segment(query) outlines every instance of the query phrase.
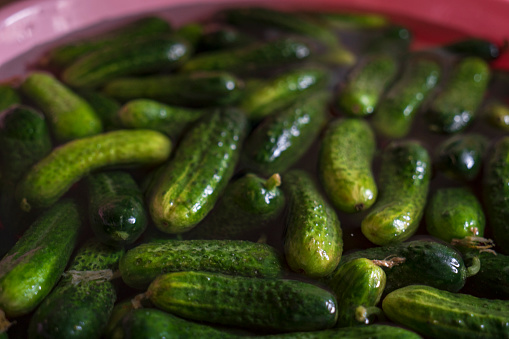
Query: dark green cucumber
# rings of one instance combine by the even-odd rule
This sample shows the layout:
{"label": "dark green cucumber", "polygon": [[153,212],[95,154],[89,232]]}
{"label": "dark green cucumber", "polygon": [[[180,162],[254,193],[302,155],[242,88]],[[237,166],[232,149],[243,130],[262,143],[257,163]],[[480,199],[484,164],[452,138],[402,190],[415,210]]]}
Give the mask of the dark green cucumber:
{"label": "dark green cucumber", "polygon": [[92,239],[81,247],[64,277],[54,290],[43,302],[31,318],[28,330],[29,339],[40,338],[79,338],[88,339],[99,338],[108,320],[116,299],[116,292],[113,284],[109,280],[113,278],[113,274],[124,251],[106,246],[95,239]]}
{"label": "dark green cucumber", "polygon": [[0,262],[0,309],[4,311],[7,316],[19,316],[30,312],[48,295],[61,276],[73,251],[81,224],[80,217],[76,205],[70,201],[62,201],[44,213],[33,223],[16,244],[3,258]]}
{"label": "dark green cucumber", "polygon": [[461,56],[473,56],[481,58],[487,61],[491,61],[497,59],[500,55],[500,48],[494,43],[487,40],[476,38],[469,38],[463,40],[455,41],[443,46],[442,48],[447,51],[457,54]]}
{"label": "dark green cucumber", "polygon": [[250,169],[267,176],[276,173],[282,173],[294,164],[307,151],[318,135],[326,121],[327,107],[330,97],[329,93],[319,92],[302,98],[291,105],[267,117],[248,137],[243,149],[243,161]]}
{"label": "dark green cucumber", "polygon": [[337,327],[346,327],[364,324],[370,324],[373,320],[372,315],[382,313],[376,306],[380,300],[384,291],[386,283],[386,275],[382,268],[376,265],[373,261],[363,258],[357,258],[346,263],[336,270],[333,275],[327,278],[326,282],[340,303],[338,305],[338,316]]}
{"label": "dark green cucumber", "polygon": [[426,207],[425,216],[427,229],[428,233],[446,242],[450,242],[454,239],[462,239],[468,236],[477,237],[484,237],[485,217],[481,206],[475,195],[470,190],[463,188],[444,188],[436,191],[431,198]]}
{"label": "dark green cucumber", "polygon": [[491,126],[496,128],[502,131],[509,131],[509,106],[506,104],[497,100],[490,100],[482,109],[482,115],[485,121],[487,121]]}
{"label": "dark green cucumber", "polygon": [[161,275],[153,281],[147,290],[147,294],[156,307],[182,317],[189,319],[244,328],[260,328],[277,331],[309,331],[330,328],[335,324],[337,316],[337,302],[331,293],[314,285],[298,281],[266,278],[252,278],[204,272],[178,272]]}
{"label": "dark green cucumber", "polygon": [[239,105],[246,113],[250,119],[257,121],[289,105],[308,93],[323,90],[327,87],[330,78],[328,72],[324,69],[316,67],[309,67],[305,68],[300,68],[286,72],[256,86],[251,86],[253,90],[249,91],[250,86],[248,82],[247,90]]}
{"label": "dark green cucumber", "polygon": [[73,184],[92,171],[108,166],[131,165],[153,165],[160,164],[168,158],[171,148],[171,141],[165,136],[159,132],[147,130],[119,130],[85,138],[78,139],[67,143],[55,149],[48,155],[33,166],[18,184],[16,195],[22,209],[28,211],[33,207],[48,207],[58,200]]}
{"label": "dark green cucumber", "polygon": [[185,40],[179,38],[168,36],[170,37],[153,37],[146,39],[134,41],[124,45],[111,47],[93,52],[74,62],[67,67],[63,72],[61,76],[64,82],[69,85],[75,87],[97,87],[113,79],[124,76],[148,73],[164,70],[171,70],[180,66],[188,59],[191,54],[191,48]]}
{"label": "dark green cucumber", "polygon": [[398,68],[398,62],[393,58],[384,54],[368,57],[358,63],[350,72],[343,86],[340,87],[338,95],[335,101],[335,105],[341,112],[354,117],[361,117],[369,115],[373,113],[383,93],[396,76]]}
{"label": "dark green cucumber", "polygon": [[380,195],[373,209],[362,221],[361,226],[362,232],[372,243],[383,246],[404,241],[416,232],[423,214],[426,201],[431,173],[431,165],[429,155],[425,148],[415,141],[407,140],[399,142],[393,142],[383,151],[379,185]]}
{"label": "dark green cucumber", "polygon": [[16,104],[20,104],[21,103],[21,99],[18,93],[12,86],[5,84],[0,84],[0,112],[1,112]]}
{"label": "dark green cucumber", "polygon": [[447,176],[453,179],[458,179],[466,181],[471,181],[475,179],[481,170],[482,165],[482,161],[489,143],[487,138],[481,134],[471,133],[469,134],[461,134],[453,136],[441,143],[435,151],[434,164],[436,168]]}
{"label": "dark green cucumber", "polygon": [[49,73],[37,72],[31,72],[20,87],[21,91],[40,108],[45,115],[50,126],[51,130],[57,141],[61,142],[93,135],[100,133],[103,129],[102,122],[90,105],[83,99]]}
{"label": "dark green cucumber", "polygon": [[281,180],[279,174],[275,174],[268,179],[261,178],[254,174],[247,174],[241,178],[229,183],[216,207],[212,211],[208,219],[185,235],[186,239],[240,239],[248,233],[259,230],[268,225],[268,223],[278,217],[282,210],[285,204],[285,196],[280,188]]}
{"label": "dark green cucumber", "polygon": [[165,240],[163,241],[142,244],[128,251],[120,262],[120,271],[125,284],[135,288],[146,288],[155,278],[163,273],[185,271],[204,271],[253,277],[275,277],[281,274],[282,270],[280,259],[276,251],[270,245],[245,241],[225,240]]}
{"label": "dark green cucumber", "polygon": [[393,321],[414,330],[427,337],[438,338],[509,338],[509,324],[507,320],[509,316],[509,304],[504,300],[493,300],[479,298],[465,294],[454,293],[433,288],[428,286],[416,285],[402,288],[391,293],[385,297],[382,304],[384,313]]}
{"label": "dark green cucumber", "polygon": [[428,124],[428,128],[432,131],[442,133],[455,133],[463,130],[472,123],[478,108],[483,100],[485,91],[488,85],[490,77],[490,69],[488,64],[482,59],[475,57],[467,57],[462,59],[455,65],[449,78],[445,80],[445,84],[441,91],[433,100],[425,115]]}
{"label": "dark green cucumber", "polygon": [[84,90],[79,92],[79,94],[82,98],[86,100],[96,113],[101,120],[103,124],[105,130],[117,129],[119,124],[117,120],[117,113],[120,108],[120,103],[116,100],[105,95],[103,93],[91,90]]}
{"label": "dark green cucumber", "polygon": [[478,256],[481,263],[481,268],[477,274],[468,278],[465,287],[467,289],[468,293],[480,297],[502,299],[507,300],[509,297],[509,256],[488,251],[480,253],[476,250],[473,255]]}
{"label": "dark green cucumber", "polygon": [[144,231],[148,223],[148,217],[145,208],[143,195],[137,184],[131,176],[125,172],[104,172],[102,173],[93,174],[88,177],[87,184],[89,192],[89,204],[88,208],[90,225],[96,237],[106,244],[114,246],[122,246],[134,242]]}
{"label": "dark green cucumber", "polygon": [[254,42],[255,38],[233,27],[224,26],[212,31],[203,34],[199,42],[198,50],[203,51],[207,51],[227,49],[241,47],[246,46]]}
{"label": "dark green cucumber", "polygon": [[293,170],[283,175],[283,187],[288,200],[288,211],[286,223],[286,232],[284,240],[284,249],[287,262],[291,269],[297,272],[301,272],[312,277],[322,277],[327,275],[335,269],[341,258],[343,247],[342,231],[339,220],[334,210],[321,195],[312,179],[306,172],[299,170]]}
{"label": "dark green cucumber", "polygon": [[117,119],[120,126],[127,128],[144,129],[142,128],[157,130],[166,134],[171,137],[176,138],[187,125],[198,120],[207,111],[200,109],[196,109],[173,106],[169,106],[156,101],[145,99],[138,99],[127,102],[117,113]]}
{"label": "dark green cucumber", "polygon": [[138,39],[172,31],[170,25],[166,20],[156,17],[147,17],[135,21],[97,37],[70,43],[57,47],[50,51],[48,58],[49,63],[62,67],[68,65],[83,56],[92,52],[115,45],[120,46],[133,41],[133,39]]}
{"label": "dark green cucumber", "polygon": [[174,156],[161,172],[148,193],[148,202],[150,213],[155,224],[161,231],[168,233],[181,233],[189,230],[199,223],[211,210],[233,174],[239,156],[240,150],[247,128],[247,121],[242,111],[232,108],[218,110],[207,115],[189,130],[183,138]]}
{"label": "dark green cucumber", "polygon": [[318,163],[318,170],[323,188],[335,207],[344,212],[353,213],[368,209],[377,200],[378,190],[371,167],[376,147],[375,136],[368,123],[362,120],[354,119],[342,119],[329,124],[322,140]]}
{"label": "dark green cucumber", "polygon": [[243,82],[230,73],[224,72],[195,72],[187,74],[165,75],[153,76],[141,78],[122,78],[112,81],[105,85],[103,91],[107,94],[122,101],[132,100],[140,98],[151,99],[169,104],[175,105],[197,107],[222,106],[233,104],[239,100],[241,96],[243,87]]}
{"label": "dark green cucumber", "polygon": [[379,102],[372,120],[373,126],[377,132],[385,136],[393,138],[400,138],[406,136],[409,132],[416,114],[422,104],[430,95],[438,83],[442,73],[440,64],[435,60],[425,55],[415,55],[408,60],[401,75],[389,89],[386,94]]}

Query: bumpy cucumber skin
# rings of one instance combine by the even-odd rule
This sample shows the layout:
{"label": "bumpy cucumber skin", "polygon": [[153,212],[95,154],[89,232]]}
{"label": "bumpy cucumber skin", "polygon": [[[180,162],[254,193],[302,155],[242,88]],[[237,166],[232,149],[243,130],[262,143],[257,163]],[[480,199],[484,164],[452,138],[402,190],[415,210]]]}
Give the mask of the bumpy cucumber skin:
{"label": "bumpy cucumber skin", "polygon": [[410,130],[414,118],[422,103],[432,92],[438,83],[441,75],[441,66],[437,61],[425,56],[419,56],[417,55],[409,60],[401,76],[388,91],[379,103],[372,120],[373,126],[378,133],[391,138],[400,138],[406,136]]}
{"label": "bumpy cucumber skin", "polygon": [[148,193],[148,202],[150,213],[155,224],[161,231],[168,233],[181,233],[189,230],[199,223],[211,210],[233,174],[239,156],[240,150],[247,128],[247,119],[241,111],[232,108],[217,111],[206,116],[190,129],[183,138],[174,156],[161,172]]}
{"label": "bumpy cucumber skin", "polygon": [[21,91],[40,108],[47,118],[51,130],[56,139],[61,142],[67,141],[97,134],[102,132],[103,128],[102,122],[90,105],[83,99],[49,73],[39,72],[31,72],[20,87]]}
{"label": "bumpy cucumber skin", "polygon": [[375,136],[368,123],[362,120],[354,119],[342,119],[329,124],[322,140],[318,163],[318,174],[324,189],[333,204],[338,210],[349,213],[355,213],[369,208],[377,199],[378,191],[371,166],[376,147]]}
{"label": "bumpy cucumber skin", "polygon": [[267,176],[277,173],[283,173],[297,161],[307,150],[315,140],[326,121],[327,105],[330,96],[325,91],[310,96],[306,96],[288,107],[266,118],[248,137],[243,148],[243,163],[252,170]]}
{"label": "bumpy cucumber skin", "polygon": [[488,64],[482,59],[475,57],[468,57],[461,60],[454,68],[450,77],[438,96],[434,99],[425,115],[428,122],[428,128],[432,131],[442,133],[455,133],[465,129],[474,119],[476,111],[481,103],[490,78],[490,69]]}
{"label": "bumpy cucumber skin", "polygon": [[131,176],[125,172],[105,172],[94,174],[88,177],[87,184],[89,191],[89,215],[90,225],[95,234],[103,243],[114,246],[123,246],[132,243],[143,233],[148,223],[148,216],[145,208],[143,195],[137,184]]}
{"label": "bumpy cucumber skin", "polygon": [[33,207],[48,207],[57,201],[73,184],[92,171],[106,166],[121,165],[155,165],[161,163],[168,158],[171,148],[171,141],[165,136],[159,132],[147,130],[119,130],[72,141],[53,149],[51,153],[33,166],[18,184],[16,195],[22,209],[28,211]]}
{"label": "bumpy cucumber skin", "polygon": [[1,112],[7,109],[16,104],[20,104],[21,103],[21,99],[19,95],[16,90],[12,87],[8,85],[0,85],[0,112]]}
{"label": "bumpy cucumber skin", "polygon": [[47,296],[59,279],[65,268],[74,248],[81,222],[76,205],[70,201],[62,201],[47,211],[37,219],[23,235],[13,248],[6,254],[0,263],[0,308],[9,316],[17,316],[29,313]]}
{"label": "bumpy cucumber skin", "polygon": [[182,271],[204,271],[252,277],[276,277],[282,273],[282,267],[279,256],[273,248],[265,244],[254,243],[246,241],[222,240],[165,240],[165,241],[142,244],[130,250],[122,257],[119,266],[123,281],[128,285],[135,288],[145,288],[159,275],[164,273]]}
{"label": "bumpy cucumber skin", "polygon": [[320,194],[311,178],[306,172],[299,170],[292,170],[283,176],[283,188],[288,199],[288,213],[286,221],[286,233],[284,239],[284,251],[287,262],[291,269],[297,272],[302,272],[311,277],[322,277],[327,275],[335,269],[341,258],[343,246],[342,232],[339,219],[334,210]]}
{"label": "bumpy cucumber skin", "polygon": [[468,293],[480,297],[503,299],[509,299],[509,256],[498,253],[483,252],[478,254],[476,250],[475,256],[478,256],[481,262],[481,267],[478,273],[468,278],[467,283]]}
{"label": "bumpy cucumber skin", "polygon": [[117,111],[121,108],[120,103],[116,100],[100,92],[91,90],[83,90],[79,92],[79,95],[87,101],[94,110],[102,122],[105,130],[109,130],[118,129],[119,124],[117,120]]}
{"label": "bumpy cucumber skin", "polygon": [[[72,282],[72,278],[68,276],[63,278],[57,287],[43,302],[32,317],[29,325],[28,334],[29,339],[40,338],[81,338],[85,339],[100,338],[103,329],[106,325],[116,299],[116,294],[114,286],[110,281],[104,280],[82,281],[76,284]],[[115,249],[104,245],[94,238],[80,248],[78,253],[69,268],[70,271],[87,271],[116,270],[119,260],[123,253],[123,249]]]}
{"label": "bumpy cucumber skin", "polygon": [[509,336],[509,324],[507,320],[509,316],[509,308],[507,301],[484,299],[465,294],[458,294],[422,285],[413,285],[394,291],[385,297],[382,304],[384,312],[391,320],[410,328],[428,337],[437,338],[505,338]]}
{"label": "bumpy cucumber skin", "polygon": [[426,207],[425,215],[426,225],[428,233],[444,241],[449,242],[453,239],[461,239],[468,236],[479,237],[484,237],[485,221],[485,217],[480,203],[472,192],[464,188],[448,188],[437,190],[431,198]]}
{"label": "bumpy cucumber skin", "polygon": [[394,58],[386,55],[379,55],[367,58],[359,63],[350,73],[343,87],[339,89],[339,93],[336,99],[336,106],[344,113],[353,117],[363,117],[373,113],[380,99],[382,94],[394,78],[398,69],[398,65]]}
{"label": "bumpy cucumber skin", "polygon": [[152,282],[147,291],[151,301],[159,308],[189,319],[198,320],[244,328],[261,328],[278,331],[309,331],[330,328],[335,324],[337,316],[336,310],[337,302],[331,293],[314,285],[292,280],[250,278],[231,276],[216,273],[196,272],[179,272],[162,275]]}
{"label": "bumpy cucumber skin", "polygon": [[431,173],[431,166],[429,154],[423,146],[412,140],[391,143],[383,152],[380,174],[379,187],[380,195],[372,210],[363,220],[361,224],[362,233],[374,244],[384,246],[404,241],[415,233],[423,216],[428,190]]}

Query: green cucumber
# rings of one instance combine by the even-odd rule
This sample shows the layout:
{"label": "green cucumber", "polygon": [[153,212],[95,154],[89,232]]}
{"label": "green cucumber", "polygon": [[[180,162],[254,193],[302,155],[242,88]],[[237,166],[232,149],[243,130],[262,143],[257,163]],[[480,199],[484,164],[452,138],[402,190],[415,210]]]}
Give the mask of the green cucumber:
{"label": "green cucumber", "polygon": [[136,40],[124,45],[111,47],[93,52],[74,62],[67,67],[63,72],[61,76],[64,82],[73,87],[97,87],[113,79],[124,76],[149,73],[164,70],[171,70],[176,68],[183,64],[189,57],[191,53],[191,48],[187,42],[179,38],[170,37],[152,37],[145,40]]}
{"label": "green cucumber", "polygon": [[488,251],[480,253],[476,251],[472,254],[478,257],[481,263],[481,268],[477,274],[468,278],[465,286],[469,294],[479,297],[502,299],[508,300],[509,296],[509,256],[498,253]]}
{"label": "green cucumber", "polygon": [[20,87],[21,91],[40,108],[45,115],[50,126],[51,130],[57,141],[61,142],[93,135],[100,133],[103,129],[102,122],[90,105],[83,99],[49,73],[37,72],[31,72]]}
{"label": "green cucumber", "polygon": [[321,195],[312,179],[306,172],[299,170],[293,170],[283,175],[283,188],[288,199],[288,211],[286,223],[286,233],[284,237],[284,251],[287,262],[291,269],[297,272],[301,272],[312,277],[324,277],[333,271],[340,261],[343,249],[342,232],[339,219],[334,210]]}
{"label": "green cucumber", "polygon": [[336,310],[337,302],[331,293],[314,285],[294,280],[289,280],[232,276],[217,273],[197,272],[178,272],[161,275],[152,282],[147,291],[147,295],[156,307],[182,317],[189,319],[244,328],[261,328],[277,331],[309,331],[330,328],[335,324],[337,316]]}
{"label": "green cucumber", "polygon": [[475,237],[484,237],[485,217],[481,205],[474,194],[470,190],[463,188],[444,188],[436,191],[432,196],[426,207],[425,215],[426,225],[428,233],[446,242],[450,242],[454,239],[462,239],[468,236]]}
{"label": "green cucumber", "polygon": [[21,103],[21,99],[18,93],[12,86],[5,84],[0,84],[0,112],[1,112],[16,104],[20,104]]}
{"label": "green cucumber", "polygon": [[309,96],[305,96],[289,106],[264,119],[248,137],[243,148],[243,162],[249,169],[267,176],[276,173],[282,173],[294,164],[308,149],[317,137],[326,121],[327,107],[330,96],[328,92],[319,92]]}
{"label": "green cucumber", "polygon": [[379,133],[387,137],[394,138],[400,138],[405,136],[409,133],[414,119],[423,102],[428,98],[437,85],[442,72],[440,64],[435,60],[425,55],[415,55],[408,60],[401,75],[389,89],[386,94],[379,102],[373,117],[372,121],[374,129]]}
{"label": "green cucumber", "polygon": [[218,110],[207,115],[189,130],[183,138],[174,156],[159,174],[148,193],[148,204],[152,219],[159,230],[168,233],[181,233],[189,230],[198,224],[211,210],[233,174],[239,156],[240,150],[247,128],[247,119],[241,111],[232,108]]}
{"label": "green cucumber", "polygon": [[109,280],[113,277],[113,272],[116,268],[119,260],[123,253],[122,249],[115,249],[104,245],[94,238],[81,247],[62,280],[53,291],[43,302],[31,318],[28,330],[29,339],[40,338],[82,338],[86,339],[99,338],[108,320],[116,299],[116,294],[114,286]]}
{"label": "green cucumber", "polygon": [[198,49],[200,51],[207,51],[227,49],[241,47],[246,46],[254,42],[255,38],[246,33],[243,32],[232,27],[224,26],[212,31],[203,34],[203,35],[199,42]]}
{"label": "green cucumber", "polygon": [[447,51],[462,56],[473,56],[481,58],[487,61],[491,61],[497,59],[500,55],[500,51],[499,46],[492,42],[484,39],[474,38],[468,38],[463,40],[455,41],[443,46],[442,48]]}
{"label": "green cucumber", "polygon": [[333,29],[355,29],[378,28],[387,26],[390,22],[388,18],[382,15],[369,13],[356,13],[334,12],[320,12],[316,13],[310,13],[326,25]]}
{"label": "green cucumber", "polygon": [[171,141],[165,136],[156,131],[144,130],[120,130],[80,139],[74,140],[54,149],[51,153],[33,166],[18,184],[16,195],[22,209],[28,211],[33,207],[48,207],[58,200],[73,184],[92,171],[108,166],[129,165],[155,165],[161,163],[168,158],[171,147]]}
{"label": "green cucumber", "polygon": [[391,293],[385,297],[382,304],[384,313],[393,321],[414,330],[427,337],[438,338],[505,338],[509,336],[509,324],[507,320],[509,316],[509,306],[506,300],[494,300],[478,298],[470,295],[449,292],[427,286],[415,285],[405,287]]}
{"label": "green cucumber", "polygon": [[18,316],[27,314],[35,308],[50,292],[61,276],[74,249],[81,223],[77,207],[72,201],[61,201],[43,214],[33,223],[16,244],[3,258],[0,262],[0,309],[4,311],[7,316]]}
{"label": "green cucumber", "polygon": [[143,233],[148,223],[148,216],[144,204],[143,194],[134,179],[127,172],[105,172],[101,173],[93,174],[88,177],[87,184],[89,192],[89,204],[88,208],[90,225],[96,237],[106,244],[114,246],[121,246],[132,243]]}
{"label": "green cucumber", "polygon": [[103,93],[91,90],[84,90],[79,92],[79,94],[82,98],[86,100],[96,113],[101,120],[105,129],[106,130],[110,130],[117,129],[119,124],[117,120],[117,113],[120,108],[120,103],[116,100],[105,95]]}
{"label": "green cucumber", "polygon": [[361,227],[362,232],[372,243],[383,246],[397,243],[406,240],[416,232],[423,214],[429,186],[431,167],[430,158],[425,148],[415,141],[406,140],[392,143],[383,151],[379,185],[380,195],[371,212],[362,220]]}
{"label": "green cucumber", "polygon": [[141,244],[127,252],[120,262],[119,266],[123,281],[128,285],[135,288],[146,288],[155,278],[163,273],[185,271],[204,271],[252,277],[275,277],[281,274],[282,270],[280,259],[276,251],[269,245],[245,241],[227,240],[164,240],[164,241]]}
{"label": "green cucumber", "polygon": [[490,69],[488,64],[482,59],[475,57],[467,57],[462,59],[454,66],[448,79],[445,79],[445,84],[439,94],[434,98],[425,114],[429,129],[434,132],[445,133],[455,133],[463,130],[473,122],[476,112],[482,101],[490,78]]}
{"label": "green cucumber", "polygon": [[503,102],[496,100],[490,100],[482,109],[482,115],[485,120],[493,127],[499,130],[504,131],[509,131],[509,106]]}
{"label": "green cucumber", "polygon": [[341,211],[351,213],[358,212],[370,208],[377,198],[378,190],[371,167],[376,147],[376,143],[374,134],[368,123],[362,120],[354,119],[341,119],[329,124],[322,140],[318,163],[318,172],[323,188],[334,206]]}
{"label": "green cucumber", "polygon": [[175,36],[179,37],[187,41],[194,51],[197,47],[202,38],[205,29],[203,24],[194,22],[189,23],[185,24],[178,28],[175,32]]}

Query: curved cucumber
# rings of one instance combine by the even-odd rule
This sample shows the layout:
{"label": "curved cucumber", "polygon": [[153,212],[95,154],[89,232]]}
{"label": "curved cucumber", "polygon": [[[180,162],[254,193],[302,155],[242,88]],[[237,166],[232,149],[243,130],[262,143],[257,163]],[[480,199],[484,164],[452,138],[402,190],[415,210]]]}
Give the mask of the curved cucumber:
{"label": "curved cucumber", "polygon": [[318,171],[322,186],[335,207],[344,212],[353,213],[368,209],[377,200],[378,190],[371,167],[376,147],[375,136],[368,123],[362,120],[354,119],[342,119],[329,124],[321,144],[318,163]]}
{"label": "curved cucumber", "polygon": [[171,147],[171,141],[165,136],[156,131],[144,130],[120,130],[80,139],[69,142],[55,149],[47,156],[33,166],[18,185],[16,195],[22,209],[28,211],[33,207],[37,208],[50,206],[60,198],[73,184],[92,171],[106,166],[121,165],[154,165],[162,162],[168,158]]}
{"label": "curved cucumber", "polygon": [[4,84],[0,84],[0,112],[1,112],[7,109],[16,104],[20,104],[21,103],[21,99],[18,93],[12,86]]}
{"label": "curved cucumber", "polygon": [[428,153],[424,147],[414,141],[393,142],[384,150],[380,174],[380,195],[373,209],[362,221],[361,226],[362,232],[369,240],[375,244],[384,246],[404,241],[416,232],[424,211],[430,178],[431,165]]}

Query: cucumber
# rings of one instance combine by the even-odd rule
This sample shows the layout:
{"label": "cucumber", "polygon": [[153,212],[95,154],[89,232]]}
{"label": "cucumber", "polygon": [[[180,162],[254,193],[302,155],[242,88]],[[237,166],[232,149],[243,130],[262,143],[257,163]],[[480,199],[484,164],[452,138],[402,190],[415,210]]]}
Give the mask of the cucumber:
{"label": "cucumber", "polygon": [[379,28],[387,26],[390,22],[388,18],[382,15],[369,13],[356,13],[334,12],[320,12],[316,13],[309,13],[332,29],[338,29],[342,30],[351,29],[360,29]]}
{"label": "cucumber", "polygon": [[504,131],[509,131],[509,106],[506,104],[497,100],[490,100],[482,109],[482,115],[484,119],[493,127],[499,130]]}
{"label": "cucumber", "polygon": [[198,49],[200,51],[207,51],[220,50],[241,47],[246,46],[254,42],[255,38],[233,27],[224,26],[212,31],[204,33],[199,42]]}
{"label": "cucumber", "polygon": [[164,240],[164,241],[141,244],[127,252],[120,262],[119,266],[123,281],[128,285],[134,288],[146,288],[155,278],[163,273],[185,271],[204,271],[252,277],[275,277],[281,274],[282,270],[280,259],[276,251],[270,245],[245,241],[225,240]]}
{"label": "cucumber", "polygon": [[438,95],[434,98],[425,114],[429,129],[434,132],[443,133],[454,133],[462,131],[471,124],[474,119],[477,110],[483,100],[485,91],[488,85],[490,77],[490,69],[488,64],[482,59],[475,57],[466,57],[458,62],[452,69],[450,77],[446,79],[444,86]]}
{"label": "cucumber", "polygon": [[405,136],[409,133],[414,119],[423,102],[430,96],[437,85],[440,79],[442,73],[440,64],[434,59],[425,55],[413,55],[407,62],[401,75],[389,89],[384,97],[379,101],[378,106],[373,116],[372,122],[374,129],[380,134],[392,138],[400,138]]}
{"label": "cucumber", "polygon": [[289,106],[264,119],[248,137],[243,148],[243,162],[249,169],[266,176],[276,173],[283,173],[297,161],[301,158],[315,140],[326,121],[327,107],[330,96],[328,92],[320,92],[309,96],[305,96]]}
{"label": "cucumber", "polygon": [[101,120],[103,124],[105,130],[109,130],[118,129],[117,113],[120,108],[120,103],[116,100],[105,95],[100,92],[91,90],[83,90],[78,93],[82,98],[86,100],[96,113]]}
{"label": "cucumber", "polygon": [[463,40],[455,41],[443,46],[442,48],[447,51],[462,56],[473,56],[481,58],[487,61],[492,61],[496,59],[500,56],[500,51],[499,46],[492,42],[484,39],[474,38],[468,38]]}
{"label": "cucumber", "polygon": [[122,246],[133,243],[144,231],[148,223],[148,216],[145,209],[143,195],[137,184],[131,176],[125,172],[104,172],[102,173],[93,174],[88,177],[87,184],[89,192],[89,204],[88,209],[90,225],[96,237],[106,244],[114,246]]}
{"label": "cucumber", "polygon": [[81,223],[77,207],[72,201],[61,201],[45,212],[33,223],[16,244],[3,258],[0,262],[0,307],[10,318],[30,313],[47,296],[58,281],[65,268],[74,248]]}
{"label": "cucumber", "polygon": [[5,84],[0,84],[0,112],[1,112],[7,109],[16,104],[20,104],[21,103],[21,99],[17,91],[12,86]]}
{"label": "cucumber", "polygon": [[351,118],[337,120],[328,125],[321,143],[318,164],[318,174],[324,189],[335,208],[343,212],[354,213],[370,208],[377,198],[378,190],[371,167],[376,147],[375,136],[369,124],[365,121]]}
{"label": "cucumber", "polygon": [[450,178],[465,181],[471,181],[476,179],[482,167],[482,161],[489,144],[488,139],[483,135],[475,133],[461,134],[455,135],[447,139],[440,144],[435,151],[434,162],[436,168]]}
{"label": "cucumber", "polygon": [[507,320],[509,316],[509,306],[506,300],[493,300],[478,298],[464,294],[459,294],[441,290],[427,286],[416,285],[404,287],[391,293],[384,298],[382,306],[385,314],[393,321],[410,328],[427,337],[440,338],[505,338],[509,336],[509,324]]}
{"label": "cucumber", "polygon": [[334,210],[321,195],[312,179],[306,172],[299,170],[293,170],[283,175],[283,188],[288,199],[288,212],[286,222],[286,233],[284,237],[284,250],[287,263],[292,270],[303,273],[311,277],[324,277],[333,271],[340,261],[343,249],[342,231],[339,220]]}
{"label": "cucumber", "polygon": [[51,153],[33,166],[18,184],[16,195],[22,209],[28,212],[31,208],[48,207],[58,200],[73,184],[92,171],[108,166],[131,165],[155,165],[162,162],[168,158],[171,147],[171,141],[165,136],[156,131],[144,130],[120,130],[80,139],[74,140],[54,149]]}
{"label": "cucumber", "polygon": [[188,42],[192,48],[194,52],[198,45],[201,40],[204,33],[204,25],[199,23],[193,22],[182,25],[175,32],[175,36],[183,39]]}
{"label": "cucumber", "polygon": [[22,84],[20,88],[23,94],[25,95],[39,107],[46,116],[52,132],[57,141],[62,142],[85,137],[101,133],[103,129],[102,122],[90,105],[83,99],[49,73],[37,72],[31,72]]}
{"label": "cucumber", "polygon": [[404,58],[409,53],[413,38],[413,34],[407,27],[395,24],[393,24],[383,28],[373,34],[368,44],[360,51],[369,55],[388,54],[395,56],[397,58]]}
{"label": "cucumber", "polygon": [[207,115],[189,130],[183,138],[174,156],[156,178],[148,194],[148,205],[152,219],[159,230],[168,233],[181,233],[189,230],[198,224],[211,210],[233,174],[247,127],[247,120],[241,111],[233,108],[226,108]]}
{"label": "cucumber", "polygon": [[185,40],[171,36],[165,37],[156,36],[141,40],[136,40],[120,46],[115,46],[102,49],[91,53],[70,64],[63,72],[61,76],[64,82],[73,87],[86,87],[90,88],[97,87],[113,79],[124,76],[149,73],[164,70],[171,70],[176,68],[183,64],[189,57],[192,53],[191,48]]}
{"label": "cucumber", "polygon": [[102,335],[105,339],[121,339],[125,337],[122,328],[121,324],[123,320],[129,313],[135,309],[131,300],[127,300],[116,304],[115,305],[112,310],[107,324],[104,328]]}
{"label": "cucumber", "polygon": [[337,316],[336,310],[337,302],[332,294],[314,285],[294,280],[252,278],[226,275],[217,273],[197,272],[178,272],[161,275],[153,281],[147,290],[147,294],[156,307],[182,317],[189,319],[244,328],[261,328],[277,331],[309,331],[330,328],[335,324]]}
{"label": "cucumber", "polygon": [[93,239],[83,245],[78,252],[65,276],[54,290],[43,302],[31,318],[28,330],[29,339],[40,338],[84,338],[91,339],[100,337],[103,329],[106,325],[116,299],[116,294],[114,286],[109,280],[117,266],[124,250],[109,247]]}
{"label": "cucumber", "polygon": [[383,246],[397,243],[406,240],[416,232],[423,214],[427,196],[430,178],[431,166],[429,155],[425,148],[415,141],[407,140],[389,144],[383,153],[379,184],[380,195],[371,212],[362,220],[361,227],[362,232],[372,243]]}
{"label": "cucumber", "polygon": [[481,264],[481,268],[477,274],[468,278],[465,288],[466,288],[469,294],[479,297],[502,299],[507,300],[509,297],[509,256],[493,252],[483,252],[481,253],[474,253],[474,255],[479,257]]}
{"label": "cucumber", "polygon": [[473,237],[484,237],[485,217],[480,203],[475,196],[470,190],[463,188],[445,188],[437,190],[431,198],[426,208],[425,215],[427,231],[433,236],[447,242],[450,242],[454,239],[462,239],[468,236]]}

